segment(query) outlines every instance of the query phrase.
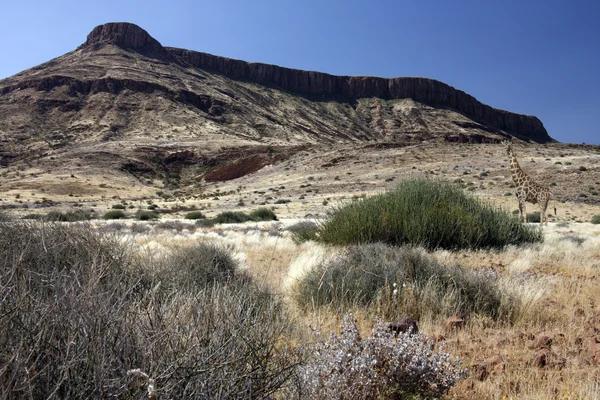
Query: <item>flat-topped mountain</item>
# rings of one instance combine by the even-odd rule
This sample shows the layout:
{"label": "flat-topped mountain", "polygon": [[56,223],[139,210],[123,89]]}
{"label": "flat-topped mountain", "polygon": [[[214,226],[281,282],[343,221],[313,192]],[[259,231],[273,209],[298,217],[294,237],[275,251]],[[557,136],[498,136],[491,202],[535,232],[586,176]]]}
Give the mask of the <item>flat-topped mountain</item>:
{"label": "flat-topped mountain", "polygon": [[491,108],[464,92],[433,79],[404,77],[390,79],[373,77],[339,76],[231,59],[198,52],[163,46],[140,27],[129,23],[110,23],[94,28],[85,42],[74,51],[0,81],[0,165],[7,165],[20,160],[39,160],[83,154],[86,162],[97,159],[120,159],[111,163],[116,169],[132,163],[139,168],[155,169],[170,155],[185,151],[187,162],[198,163],[203,154],[214,154],[225,148],[289,147],[322,144],[361,142],[405,143],[432,140],[466,142],[493,142],[509,136],[540,143],[553,141],[538,118]]}

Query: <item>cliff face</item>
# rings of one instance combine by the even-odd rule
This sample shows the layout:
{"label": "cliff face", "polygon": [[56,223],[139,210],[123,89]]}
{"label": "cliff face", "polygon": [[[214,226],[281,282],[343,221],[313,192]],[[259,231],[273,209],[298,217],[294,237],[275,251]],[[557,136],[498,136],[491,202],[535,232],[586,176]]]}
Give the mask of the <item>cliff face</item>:
{"label": "cliff face", "polygon": [[400,77],[391,79],[372,77],[336,76],[318,72],[298,70],[260,63],[252,63],[181,49],[167,48],[168,52],[176,59],[202,69],[210,69],[229,77],[275,87],[291,92],[319,97],[337,96],[350,101],[362,98],[399,99],[410,99],[436,107],[449,107],[467,115],[481,123],[517,136],[527,138],[539,142],[546,142],[551,140],[541,121],[537,117],[518,114],[493,108],[480,102],[468,94],[442,82],[426,78]]}

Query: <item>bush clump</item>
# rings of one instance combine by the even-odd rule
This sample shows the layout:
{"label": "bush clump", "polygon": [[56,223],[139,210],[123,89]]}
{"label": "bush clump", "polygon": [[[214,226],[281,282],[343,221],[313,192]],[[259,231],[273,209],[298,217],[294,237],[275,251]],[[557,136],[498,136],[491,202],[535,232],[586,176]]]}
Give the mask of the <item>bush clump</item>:
{"label": "bush clump", "polygon": [[317,241],[317,233],[318,227],[316,223],[311,221],[302,221],[288,227],[287,229],[291,234],[292,240],[297,244],[299,244],[310,240]]}
{"label": "bush clump", "polygon": [[313,305],[347,309],[358,307],[370,307],[377,310],[383,318],[395,318],[407,313],[417,320],[424,316],[440,316],[482,314],[495,319],[509,320],[513,317],[517,301],[503,294],[495,276],[465,269],[459,266],[445,267],[419,249],[404,247],[396,248],[381,244],[369,244],[350,247],[338,257],[318,265],[309,271],[295,284],[294,297],[297,303],[304,309]]}
{"label": "bush clump", "polygon": [[141,221],[145,221],[157,219],[159,218],[159,214],[157,212],[153,211],[138,211],[135,216],[136,219]]}
{"label": "bush clump", "polygon": [[115,204],[110,208],[118,210],[124,210],[126,209],[126,205],[122,204]]}
{"label": "bush clump", "polygon": [[427,341],[425,335],[410,332],[400,333],[396,336],[388,329],[387,324],[378,321],[370,337],[362,339],[353,317],[350,313],[344,317],[339,335],[333,334],[326,340],[319,340],[311,351],[311,356],[305,365],[300,367],[300,378],[303,388],[310,399],[389,399],[414,398],[409,396],[440,397],[466,375],[466,370],[461,368],[458,359],[452,360],[450,354],[444,352],[442,347],[434,350],[433,341]]}
{"label": "bush clump", "polygon": [[277,220],[277,217],[275,213],[271,210],[263,207],[252,211],[249,215],[249,218],[253,221],[270,221]]}
{"label": "bush clump", "polygon": [[428,249],[467,249],[501,247],[542,241],[541,230],[520,224],[503,211],[481,201],[469,195],[449,182],[424,179],[405,180],[394,190],[339,207],[319,228],[319,240],[332,244],[340,245],[382,242],[395,245],[409,244],[422,246]]}
{"label": "bush clump", "polygon": [[276,214],[272,211],[266,208],[260,208],[251,212],[249,215],[243,212],[238,211],[236,212],[228,211],[220,213],[216,217],[209,219],[198,220],[196,224],[203,227],[211,227],[217,224],[221,224],[242,223],[250,221],[256,221],[254,222],[278,220]]}
{"label": "bush clump", "polygon": [[189,219],[193,220],[204,219],[205,217],[203,213],[199,211],[194,211],[190,212],[185,215],[185,219]]}
{"label": "bush clump", "polygon": [[112,210],[105,213],[102,218],[106,220],[123,219],[127,218],[127,216],[124,211],[118,210]]}
{"label": "bush clump", "polygon": [[600,214],[599,214],[592,216],[591,223],[594,224],[600,224]]}
{"label": "bush clump", "polygon": [[228,251],[214,244],[202,243],[198,243],[194,245],[175,250],[163,261],[158,274],[158,278],[164,285],[168,285],[179,290],[185,290],[192,292],[211,286],[216,283],[230,283],[233,281],[244,281],[248,280],[247,276],[239,271],[237,263],[232,257]]}
{"label": "bush clump", "polygon": [[[163,398],[268,398],[289,382],[299,358],[286,341],[292,326],[279,299],[258,287],[250,278],[238,273],[236,265],[223,249],[197,246],[139,264],[131,249],[114,235],[96,231],[88,224],[63,224],[20,221],[0,224],[0,290],[4,299],[0,304],[0,359],[0,398],[153,398],[158,394]],[[173,275],[178,265],[188,274]]]}
{"label": "bush clump", "polygon": [[67,212],[51,211],[42,218],[46,221],[53,222],[73,222],[90,220],[92,216],[88,213],[84,212]]}

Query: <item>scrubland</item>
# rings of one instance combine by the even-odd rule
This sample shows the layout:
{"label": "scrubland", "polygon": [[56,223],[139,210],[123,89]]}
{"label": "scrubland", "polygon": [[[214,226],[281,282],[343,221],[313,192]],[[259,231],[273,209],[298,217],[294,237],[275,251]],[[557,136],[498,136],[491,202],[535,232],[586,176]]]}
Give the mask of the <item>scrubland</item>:
{"label": "scrubland", "polygon": [[[575,159],[557,167],[555,160],[567,157],[528,148],[525,166],[544,165],[544,175],[557,169],[558,213],[548,225],[528,224],[524,227],[490,213],[503,207],[507,214],[516,207],[509,179],[482,158],[466,159],[467,150],[452,155],[450,166],[432,167],[416,176],[436,174],[477,197],[483,208],[465,203],[450,190],[442,201],[389,201],[379,194],[399,184],[388,180],[399,164],[404,180],[415,176],[411,166],[400,163],[407,149],[376,176],[359,164],[348,176],[336,171],[322,177],[290,169],[291,177],[268,168],[242,181],[221,185],[213,198],[160,203],[158,199],[122,201],[125,220],[96,220],[84,213],[57,213],[28,221],[25,208],[1,221],[0,397],[237,398],[455,398],[600,399],[600,312],[598,305],[600,258],[600,225],[592,223],[600,211],[594,200],[597,158]],[[386,323],[406,316],[415,319],[419,331],[394,336]],[[259,206],[275,211],[280,220],[257,221],[247,218]],[[325,191],[345,180],[354,182],[342,197]],[[479,152],[498,152],[494,146],[472,147]],[[571,196],[587,184],[590,196]],[[147,220],[137,213],[153,206]],[[582,172],[578,162],[593,165]],[[267,186],[252,186],[252,178]],[[486,222],[494,221],[494,229],[487,229]],[[371,182],[387,182],[385,189]],[[239,217],[246,222],[228,224]]]}

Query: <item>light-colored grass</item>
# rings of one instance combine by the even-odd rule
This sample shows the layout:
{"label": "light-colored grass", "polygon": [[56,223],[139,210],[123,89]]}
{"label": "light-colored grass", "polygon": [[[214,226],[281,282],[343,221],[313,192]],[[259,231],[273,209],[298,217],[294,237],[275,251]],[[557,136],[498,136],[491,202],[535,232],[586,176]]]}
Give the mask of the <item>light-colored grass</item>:
{"label": "light-colored grass", "polygon": [[[464,267],[496,274],[503,291],[519,297],[523,303],[515,324],[496,323],[489,318],[479,316],[468,320],[465,328],[455,332],[445,332],[444,318],[427,316],[418,321],[420,330],[433,338],[445,338],[447,350],[463,359],[464,365],[472,369],[495,358],[502,363],[501,367],[488,366],[489,376],[482,382],[471,376],[451,390],[446,398],[469,399],[475,398],[540,399],[571,398],[576,399],[600,398],[597,367],[591,363],[587,348],[590,338],[585,327],[597,313],[600,269],[600,226],[589,223],[549,224],[543,228],[545,239],[543,243],[518,247],[510,246],[502,250],[433,251],[429,254],[441,263],[450,265],[458,263]],[[143,234],[131,233],[129,227],[120,232],[125,240],[135,241],[141,256],[156,255],[200,241],[209,241],[227,247],[242,264],[247,272],[281,294],[287,295],[295,283],[312,266],[339,255],[343,248],[325,246],[311,241],[296,245],[284,229],[298,220],[284,220],[280,222],[249,223],[176,231],[152,230]],[[325,334],[338,328],[342,316],[337,309],[322,306],[300,311],[288,299],[288,307],[299,329],[294,340],[299,343],[312,340],[309,326]],[[554,338],[551,348],[552,360],[564,360],[564,366],[536,367],[534,361],[539,351],[532,346],[543,333]],[[359,307],[353,310],[362,334],[368,335],[377,315],[371,311]]]}

